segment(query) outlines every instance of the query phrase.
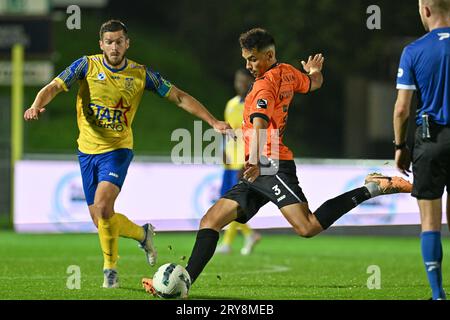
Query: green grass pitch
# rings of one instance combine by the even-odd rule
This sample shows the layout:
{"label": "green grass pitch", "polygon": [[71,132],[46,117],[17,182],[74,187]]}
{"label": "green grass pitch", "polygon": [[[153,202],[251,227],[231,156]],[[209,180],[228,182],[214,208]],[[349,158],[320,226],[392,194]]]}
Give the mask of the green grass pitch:
{"label": "green grass pitch", "polygon": [[[381,237],[359,237],[322,235],[311,239],[303,239],[293,235],[263,234],[263,238],[251,256],[240,256],[239,249],[242,244],[242,237],[238,237],[233,247],[235,251],[228,255],[215,255],[190,291],[190,299],[253,299],[284,300],[317,299],[321,300],[382,299],[394,300],[401,299],[426,299],[431,296],[421,259],[419,238]],[[159,265],[169,262],[175,262],[185,266],[195,239],[195,233],[159,233],[155,238],[159,253],[158,265],[151,268],[146,264],[143,251],[138,248],[135,240],[121,239],[119,247],[119,276],[121,289],[102,289],[102,258],[97,234],[64,234],[46,235],[18,234],[2,231],[0,235],[0,299],[155,299],[144,292],[140,283],[142,277],[151,277]],[[66,273],[71,265],[79,266],[81,273],[81,289],[67,289],[67,282],[72,273]],[[371,264],[380,267],[381,288],[368,290],[367,280],[374,274],[366,272]],[[449,287],[448,268],[444,260],[443,268],[444,278],[444,287]],[[450,246],[449,239],[443,239],[444,250]]]}

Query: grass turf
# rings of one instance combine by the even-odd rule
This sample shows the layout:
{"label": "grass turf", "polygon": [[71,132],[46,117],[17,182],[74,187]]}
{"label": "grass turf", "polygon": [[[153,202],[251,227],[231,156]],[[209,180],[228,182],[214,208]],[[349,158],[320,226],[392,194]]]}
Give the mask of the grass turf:
{"label": "grass turf", "polygon": [[[190,291],[190,299],[267,299],[271,300],[290,299],[426,299],[431,295],[421,260],[419,238],[379,237],[350,237],[322,235],[312,239],[304,239],[291,235],[265,234],[253,254],[245,257],[238,254],[243,238],[238,236],[231,255],[215,255]],[[137,243],[129,239],[121,239],[119,250],[119,272],[121,288],[109,290],[102,289],[102,259],[97,234],[61,234],[47,235],[17,234],[4,230],[0,235],[0,299],[154,299],[144,292],[140,283],[142,277],[151,277],[158,267],[151,268],[146,264],[143,252],[137,248]],[[185,266],[195,239],[195,233],[159,233],[155,239],[159,253],[158,266],[167,262],[175,262]],[[79,266],[81,271],[81,289],[69,290],[66,285],[69,275],[66,270],[72,265]],[[368,290],[367,282],[371,274],[367,273],[367,268],[372,265],[378,265],[381,271],[381,289]],[[444,259],[444,287],[450,287],[448,280]],[[450,241],[443,238],[444,249],[449,247]]]}

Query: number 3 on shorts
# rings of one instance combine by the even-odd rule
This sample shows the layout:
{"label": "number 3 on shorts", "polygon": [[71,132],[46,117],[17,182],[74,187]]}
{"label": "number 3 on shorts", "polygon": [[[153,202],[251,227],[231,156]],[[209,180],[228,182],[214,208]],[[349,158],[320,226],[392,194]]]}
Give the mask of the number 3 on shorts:
{"label": "number 3 on shorts", "polygon": [[276,196],[280,195],[281,191],[278,186],[279,185],[276,185],[272,187],[272,190],[274,190]]}

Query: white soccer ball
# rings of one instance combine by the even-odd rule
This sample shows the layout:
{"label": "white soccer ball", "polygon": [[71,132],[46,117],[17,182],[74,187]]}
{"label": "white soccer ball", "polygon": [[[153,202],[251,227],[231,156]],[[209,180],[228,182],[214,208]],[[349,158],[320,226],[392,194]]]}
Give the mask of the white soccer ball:
{"label": "white soccer ball", "polygon": [[188,294],[191,284],[191,280],[189,275],[185,268],[180,265],[173,263],[168,263],[159,267],[153,277],[153,287],[159,297],[168,299],[175,298],[187,298]]}

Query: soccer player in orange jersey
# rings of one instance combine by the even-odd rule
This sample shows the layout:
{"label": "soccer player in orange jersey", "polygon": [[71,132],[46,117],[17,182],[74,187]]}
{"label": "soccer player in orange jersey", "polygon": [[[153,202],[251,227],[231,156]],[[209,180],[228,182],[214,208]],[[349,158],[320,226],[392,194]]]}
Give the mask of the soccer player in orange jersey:
{"label": "soccer player in orange jersey", "polygon": [[[276,205],[298,235],[309,238],[314,236],[331,226],[336,220],[362,202],[379,195],[411,191],[412,185],[407,181],[398,177],[386,177],[379,174],[372,174],[366,177],[365,185],[324,202],[314,213],[309,209],[307,200],[299,185],[292,151],[282,143],[291,102],[295,93],[305,94],[320,88],[323,82],[322,69],[324,61],[322,54],[317,54],[302,62],[303,68],[307,73],[303,73],[291,65],[277,62],[274,38],[264,29],[256,28],[244,33],[240,36],[242,55],[246,62],[246,67],[256,79],[245,99],[243,133],[245,140],[246,163],[243,179],[212,206],[202,218],[194,247],[186,268],[191,278],[191,284],[195,281],[214,253],[221,229],[232,221],[246,223],[257,213],[260,208],[270,201]],[[147,290],[152,292],[151,281],[146,280],[144,284]]]}

